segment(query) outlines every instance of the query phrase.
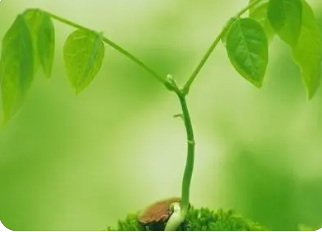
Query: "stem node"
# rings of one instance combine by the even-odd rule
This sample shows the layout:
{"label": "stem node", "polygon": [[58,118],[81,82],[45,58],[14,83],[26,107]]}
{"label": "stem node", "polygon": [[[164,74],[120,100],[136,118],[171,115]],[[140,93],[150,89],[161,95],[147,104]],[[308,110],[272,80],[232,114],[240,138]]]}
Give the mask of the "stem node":
{"label": "stem node", "polygon": [[188,140],[188,144],[195,146],[196,144],[194,140]]}

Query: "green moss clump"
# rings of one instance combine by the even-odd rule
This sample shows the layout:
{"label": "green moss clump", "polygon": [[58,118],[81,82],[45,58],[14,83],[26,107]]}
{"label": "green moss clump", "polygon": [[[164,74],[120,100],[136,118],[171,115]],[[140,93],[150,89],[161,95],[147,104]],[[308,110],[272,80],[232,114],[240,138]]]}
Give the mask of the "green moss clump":
{"label": "green moss clump", "polygon": [[202,208],[200,209],[194,209],[190,210],[187,216],[186,220],[183,224],[181,230],[188,231],[262,231],[267,230],[258,223],[252,221],[244,218],[238,214],[231,210],[225,211],[221,209],[216,212],[210,210],[206,208]]}
{"label": "green moss clump", "polygon": [[[233,211],[225,211],[221,209],[215,212],[205,208],[197,209],[191,207],[188,214],[185,222],[181,226],[178,230],[183,231],[263,231],[267,229],[260,225],[260,224],[244,218]],[[139,223],[137,219],[137,214],[129,214],[124,220],[120,220],[116,229],[118,231],[148,231],[155,230],[153,226],[145,226]],[[109,228],[107,230],[111,231],[115,229]]]}

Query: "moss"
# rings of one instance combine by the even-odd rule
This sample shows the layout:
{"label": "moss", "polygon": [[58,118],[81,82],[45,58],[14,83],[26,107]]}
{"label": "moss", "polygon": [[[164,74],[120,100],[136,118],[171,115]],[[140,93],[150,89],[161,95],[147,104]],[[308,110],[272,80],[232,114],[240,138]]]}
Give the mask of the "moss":
{"label": "moss", "polygon": [[[258,223],[252,221],[244,218],[238,214],[232,211],[225,211],[221,209],[215,212],[205,208],[197,209],[191,207],[188,214],[185,222],[181,226],[178,230],[185,231],[262,231],[267,230]],[[139,223],[137,219],[137,214],[129,214],[124,220],[120,220],[116,229],[118,231],[140,231],[163,230],[159,225],[155,225],[145,226]],[[116,230],[112,228],[108,228],[109,231]]]}
{"label": "moss", "polygon": [[258,223],[252,221],[244,218],[236,213],[232,211],[225,211],[221,209],[216,212],[210,210],[205,208],[197,210],[194,209],[190,210],[186,220],[181,229],[187,231],[197,231],[195,230],[202,231],[262,231],[266,229]]}
{"label": "moss", "polygon": [[139,223],[137,219],[138,214],[130,214],[123,220],[119,220],[116,230],[110,227],[106,229],[108,230],[106,231],[147,231],[150,229],[146,226],[144,226]]}

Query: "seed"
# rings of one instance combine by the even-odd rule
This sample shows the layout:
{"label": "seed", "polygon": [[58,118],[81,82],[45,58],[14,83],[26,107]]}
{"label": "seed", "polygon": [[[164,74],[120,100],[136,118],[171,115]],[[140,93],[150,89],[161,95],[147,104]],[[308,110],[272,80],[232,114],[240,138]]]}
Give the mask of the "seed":
{"label": "seed", "polygon": [[160,201],[159,201],[151,205],[142,212],[139,214],[138,219],[140,223],[145,224],[150,224],[162,222],[166,222],[168,220],[172,213],[170,208],[171,204],[177,202],[179,203],[181,200],[181,198],[175,197],[164,200]]}

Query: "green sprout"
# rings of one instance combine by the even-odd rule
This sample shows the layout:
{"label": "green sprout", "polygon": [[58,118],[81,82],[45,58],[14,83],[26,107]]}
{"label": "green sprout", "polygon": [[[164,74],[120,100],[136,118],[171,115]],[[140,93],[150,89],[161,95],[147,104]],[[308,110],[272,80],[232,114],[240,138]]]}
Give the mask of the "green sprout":
{"label": "green sprout", "polygon": [[[142,68],[170,92],[175,94],[183,112],[175,116],[183,118],[187,139],[187,157],[182,182],[180,203],[174,202],[164,215],[164,230],[182,230],[260,230],[262,227],[244,220],[232,213],[222,211],[214,212],[203,209],[195,210],[190,205],[190,189],[194,166],[195,152],[195,140],[192,122],[187,101],[187,97],[198,75],[219,43],[222,42],[226,48],[229,59],[233,67],[244,79],[257,88],[262,87],[267,67],[269,54],[268,47],[274,36],[278,37],[290,47],[294,61],[300,68],[304,85],[306,87],[308,99],[312,98],[318,89],[321,73],[322,49],[322,37],[313,12],[306,0],[250,0],[248,4],[227,22],[210,46],[186,82],[182,87],[177,85],[176,81],[171,75],[165,76],[159,74],[134,55],[99,32],[97,32],[44,10],[36,9],[29,9],[18,15],[2,40],[2,48],[0,64],[0,70],[1,90],[4,116],[3,125],[7,124],[19,111],[30,88],[36,72],[41,68],[46,76],[50,79],[52,71],[55,47],[55,29],[53,20],[69,26],[75,29],[68,37],[64,46],[63,55],[68,79],[77,94],[86,89],[99,72],[103,64],[106,44],[125,56]],[[140,224],[136,214],[120,222],[118,229],[142,230],[147,228]]]}

